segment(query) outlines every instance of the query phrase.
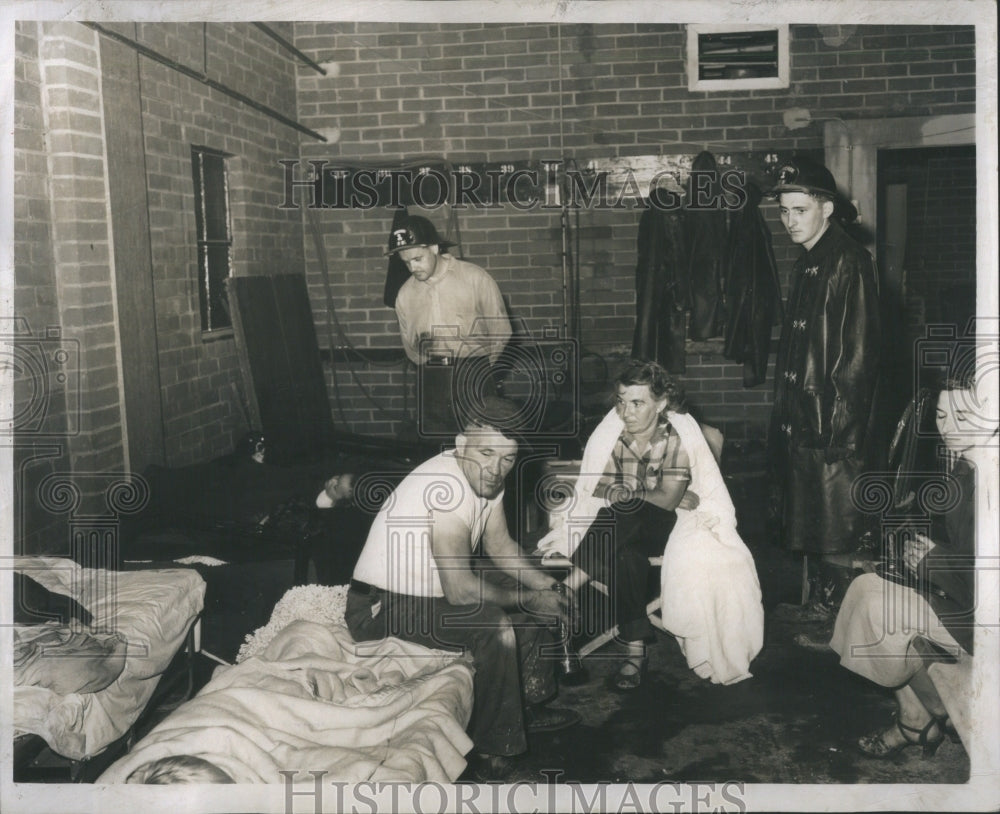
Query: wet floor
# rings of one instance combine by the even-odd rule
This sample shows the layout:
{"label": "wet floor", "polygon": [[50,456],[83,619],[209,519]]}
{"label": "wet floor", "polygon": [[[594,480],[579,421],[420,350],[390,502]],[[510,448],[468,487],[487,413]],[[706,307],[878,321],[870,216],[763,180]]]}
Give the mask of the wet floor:
{"label": "wet floor", "polygon": [[755,508],[762,506],[763,479],[751,473],[727,479],[740,519],[740,532],[753,552],[761,582],[766,614],[765,647],[751,666],[753,678],[728,687],[709,684],[690,672],[674,639],[661,632],[651,651],[649,670],[640,689],[626,694],[609,688],[606,682],[621,664],[613,643],[584,660],[590,679],[582,686],[562,687],[555,705],[573,708],[583,717],[580,724],[562,732],[533,735],[528,753],[512,759],[497,781],[646,783],[704,781],[790,784],[813,783],[965,783],[969,777],[969,759],[961,745],[945,740],[933,758],[923,759],[920,748],[912,747],[885,761],[863,756],[855,746],[858,737],[890,724],[894,705],[891,693],[840,667],[837,655],[827,648],[803,648],[794,642],[795,634],[806,633],[819,644],[828,640],[833,621],[803,621],[798,605],[802,562],[769,542]]}

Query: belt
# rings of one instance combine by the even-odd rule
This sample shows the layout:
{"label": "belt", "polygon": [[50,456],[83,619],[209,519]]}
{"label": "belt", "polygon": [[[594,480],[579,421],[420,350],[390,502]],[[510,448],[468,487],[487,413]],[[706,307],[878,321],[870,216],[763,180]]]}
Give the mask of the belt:
{"label": "belt", "polygon": [[443,366],[445,367],[454,365],[455,360],[452,356],[442,355],[430,355],[427,359],[427,364],[435,366]]}
{"label": "belt", "polygon": [[361,581],[353,579],[350,580],[350,589],[363,594],[373,594],[377,592],[382,592],[385,590]]}

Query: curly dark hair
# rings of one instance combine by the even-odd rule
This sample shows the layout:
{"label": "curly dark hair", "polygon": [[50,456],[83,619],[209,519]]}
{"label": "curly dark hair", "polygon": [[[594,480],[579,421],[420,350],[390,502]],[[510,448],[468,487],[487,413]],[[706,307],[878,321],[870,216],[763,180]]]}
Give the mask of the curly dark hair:
{"label": "curly dark hair", "polygon": [[624,386],[645,385],[649,387],[651,395],[657,400],[666,398],[667,402],[667,409],[676,412],[687,412],[686,397],[683,386],[660,365],[656,362],[637,359],[632,359],[616,377],[615,384]]}

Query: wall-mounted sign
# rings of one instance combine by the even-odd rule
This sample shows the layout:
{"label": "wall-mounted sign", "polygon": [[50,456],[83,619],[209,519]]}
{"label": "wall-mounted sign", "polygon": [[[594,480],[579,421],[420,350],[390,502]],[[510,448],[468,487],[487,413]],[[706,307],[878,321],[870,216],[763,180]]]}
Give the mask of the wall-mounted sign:
{"label": "wall-mounted sign", "polygon": [[[432,210],[446,205],[456,209],[489,209],[512,208],[518,210],[573,208],[639,208],[650,204],[657,205],[689,206],[701,189],[726,193],[729,206],[741,206],[745,184],[753,183],[765,192],[774,184],[774,172],[793,155],[787,151],[715,152],[716,176],[698,169],[692,177],[693,153],[568,160],[552,159],[514,159],[486,162],[427,161],[388,167],[355,166],[318,160],[308,160],[315,181],[307,182],[292,179],[309,168],[286,163],[286,198],[292,202],[293,185],[313,184],[313,206],[338,209],[369,209],[414,206]],[[821,151],[805,151],[815,158],[822,159]]]}

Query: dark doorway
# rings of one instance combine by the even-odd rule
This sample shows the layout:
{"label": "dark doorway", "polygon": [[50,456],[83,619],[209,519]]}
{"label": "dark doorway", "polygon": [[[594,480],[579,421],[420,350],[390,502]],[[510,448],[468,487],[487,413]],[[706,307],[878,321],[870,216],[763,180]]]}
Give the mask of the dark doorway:
{"label": "dark doorway", "polygon": [[[899,394],[904,402],[913,389],[912,367],[914,343],[925,334],[927,325],[950,326],[961,337],[975,312],[976,263],[976,162],[974,145],[964,145],[878,150],[878,216],[876,250],[880,274],[886,342],[884,346],[890,360],[888,393]],[[903,404],[892,404],[889,409],[901,408]]]}

